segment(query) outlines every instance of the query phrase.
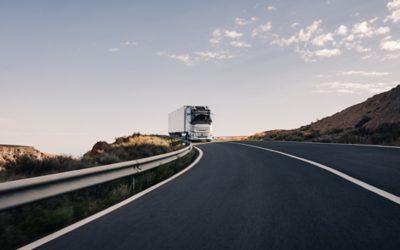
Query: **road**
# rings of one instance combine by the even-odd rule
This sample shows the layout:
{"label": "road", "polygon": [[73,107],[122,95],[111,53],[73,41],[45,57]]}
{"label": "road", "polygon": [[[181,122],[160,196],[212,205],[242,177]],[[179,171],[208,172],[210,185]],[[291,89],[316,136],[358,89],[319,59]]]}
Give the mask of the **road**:
{"label": "road", "polygon": [[[302,161],[279,154],[252,147],[231,143],[212,143],[199,146],[205,154],[200,162],[188,172],[161,187],[130,203],[94,221],[43,245],[40,249],[400,249],[400,205],[327,171]],[[249,144],[281,151],[324,164],[369,184],[398,196],[400,192],[400,149],[299,143],[263,142],[245,142]]]}

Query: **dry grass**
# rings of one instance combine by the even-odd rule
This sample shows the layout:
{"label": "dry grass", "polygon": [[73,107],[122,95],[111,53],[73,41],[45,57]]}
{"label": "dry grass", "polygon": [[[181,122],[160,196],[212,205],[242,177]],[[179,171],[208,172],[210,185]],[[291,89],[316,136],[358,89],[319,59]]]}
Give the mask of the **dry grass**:
{"label": "dry grass", "polygon": [[215,141],[243,141],[247,139],[249,137],[247,136],[219,136],[214,138]]}

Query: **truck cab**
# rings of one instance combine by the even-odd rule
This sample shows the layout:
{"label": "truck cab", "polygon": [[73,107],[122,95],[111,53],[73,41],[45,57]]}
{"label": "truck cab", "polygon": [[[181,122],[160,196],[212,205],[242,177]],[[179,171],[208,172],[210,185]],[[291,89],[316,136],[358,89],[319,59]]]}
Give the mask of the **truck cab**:
{"label": "truck cab", "polygon": [[211,113],[210,109],[206,106],[193,106],[190,110],[190,124],[188,132],[189,138],[187,139],[194,140],[202,140],[211,141],[212,139],[212,122]]}
{"label": "truck cab", "polygon": [[210,108],[207,106],[200,106],[186,105],[170,113],[168,117],[168,131],[170,136],[182,138],[193,141],[210,141],[213,139],[212,130],[212,114]]}

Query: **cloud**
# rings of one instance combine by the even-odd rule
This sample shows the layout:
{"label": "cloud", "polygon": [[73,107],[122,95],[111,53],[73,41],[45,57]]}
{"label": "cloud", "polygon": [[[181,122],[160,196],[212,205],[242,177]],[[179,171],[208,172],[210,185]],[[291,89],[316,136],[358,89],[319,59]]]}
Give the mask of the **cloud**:
{"label": "cloud", "polygon": [[398,59],[400,58],[400,53],[396,53],[398,54],[388,54],[383,57],[382,60],[383,61],[393,60]]}
{"label": "cloud", "polygon": [[239,26],[244,26],[255,22],[257,19],[256,17],[252,17],[249,19],[239,18],[235,18],[235,24]]}
{"label": "cloud", "polygon": [[120,45],[125,46],[137,46],[138,45],[137,42],[131,41],[123,41],[125,42],[120,42]]}
{"label": "cloud", "polygon": [[394,82],[388,83],[377,82],[379,83],[368,83],[348,82],[344,82],[336,81],[334,82],[329,82],[321,83],[316,86],[318,88],[313,92],[318,93],[334,93],[353,94],[357,94],[361,92],[366,92],[372,94],[380,93],[389,90],[398,84]]}
{"label": "cloud", "polygon": [[320,57],[333,57],[341,55],[341,51],[338,49],[320,49],[322,50],[318,50],[314,52],[315,56]]}
{"label": "cloud", "polygon": [[267,22],[266,24],[258,26],[259,27],[254,28],[251,34],[252,37],[255,37],[261,34],[263,34],[271,30],[272,29],[272,25],[271,22]]}
{"label": "cloud", "polygon": [[368,37],[372,37],[375,35],[382,35],[386,34],[390,32],[390,28],[386,26],[384,27],[380,27],[376,28],[372,26],[369,22],[365,21],[363,22],[354,24],[352,29],[352,33],[357,36],[361,38]]}
{"label": "cloud", "polygon": [[239,41],[233,41],[229,44],[232,44],[230,45],[236,48],[248,48],[252,46],[251,44],[245,42]]}
{"label": "cloud", "polygon": [[[334,40],[334,33],[329,32],[327,33],[322,33],[323,29],[321,28],[322,20],[316,20],[310,25],[306,27],[301,29],[289,38],[282,38],[277,35],[275,39],[271,43],[282,47],[286,47],[293,46],[302,59],[307,62],[315,62],[319,58],[326,58],[335,57],[341,55],[342,51]],[[329,46],[325,47],[328,43],[329,41]]]}
{"label": "cloud", "polygon": [[348,27],[344,25],[340,25],[335,31],[335,35],[336,34],[344,36],[348,33]]}
{"label": "cloud", "polygon": [[220,29],[216,29],[212,32],[210,40],[209,41],[212,45],[216,45],[216,44],[220,43],[220,42],[222,39],[223,35],[221,30]]}
{"label": "cloud", "polygon": [[367,36],[372,36],[373,32],[371,27],[370,26],[368,22],[364,21],[365,22],[358,23],[353,25],[353,29],[352,30],[353,34],[357,34],[361,37]]}
{"label": "cloud", "polygon": [[314,75],[314,77],[319,78],[327,78],[332,77],[332,75],[322,74],[316,74],[318,75]]}
{"label": "cloud", "polygon": [[369,20],[370,23],[374,23],[380,19],[377,17],[375,17]]}
{"label": "cloud", "polygon": [[324,46],[326,42],[334,41],[333,40],[333,34],[331,33],[325,33],[327,34],[323,34],[316,37],[312,40],[312,44],[313,44],[317,46]]}
{"label": "cloud", "polygon": [[275,11],[278,9],[276,7],[272,6],[267,6],[266,9],[268,11]]}
{"label": "cloud", "polygon": [[394,10],[400,8],[400,0],[392,0],[387,4],[387,8],[390,10]]}
{"label": "cloud", "polygon": [[241,37],[245,35],[244,34],[236,31],[237,30],[228,30],[216,29],[211,33],[211,37],[209,40],[210,44],[215,46],[216,45],[220,43],[221,43],[222,39],[225,37],[232,39],[236,39]]}
{"label": "cloud", "polygon": [[270,43],[275,44],[276,44],[282,47],[289,46],[299,43],[305,43],[309,41],[316,32],[317,34],[320,30],[320,25],[322,24],[322,20],[318,20],[316,21],[315,21],[304,29],[302,27],[299,32],[288,38],[280,38],[279,36],[274,40]]}
{"label": "cloud", "polygon": [[378,35],[382,35],[390,33],[391,29],[389,27],[385,26],[386,27],[381,27],[377,28],[374,32],[374,34]]}
{"label": "cloud", "polygon": [[291,27],[294,28],[298,27],[300,24],[301,23],[295,22],[291,24]]}
{"label": "cloud", "polygon": [[196,64],[196,62],[206,62],[212,60],[223,60],[232,59],[234,56],[227,51],[212,51],[208,50],[206,51],[200,51],[191,53],[179,54],[172,54],[164,52],[158,52],[157,55],[162,57],[166,57],[171,59],[176,60],[188,66],[192,66]]}
{"label": "cloud", "polygon": [[165,57],[176,60],[180,62],[185,64],[186,65],[191,65],[192,63],[192,62],[191,58],[189,54],[171,54],[164,52],[158,52],[157,55],[163,57]]}
{"label": "cloud", "polygon": [[384,40],[386,39],[382,40],[380,44],[380,48],[383,50],[390,51],[396,51],[400,50],[400,40]]}
{"label": "cloud", "polygon": [[197,56],[195,60],[202,60],[200,59],[207,61],[211,59],[222,60],[229,59],[233,58],[233,55],[229,54],[228,52],[220,51],[203,51],[199,52],[195,52],[196,57]]}
{"label": "cloud", "polygon": [[344,71],[340,72],[340,75],[347,75],[355,76],[353,75],[360,76],[385,76],[393,74],[389,72],[383,72],[369,71],[355,70],[351,70],[349,71]]}
{"label": "cloud", "polygon": [[400,21],[400,0],[392,0],[388,2],[387,7],[390,13],[390,14],[387,18],[387,19],[392,21],[392,22],[396,23]]}
{"label": "cloud", "polygon": [[301,58],[306,62],[316,62],[318,58],[326,58],[335,57],[341,55],[342,52],[338,49],[322,49],[314,51],[312,51],[305,49],[301,49],[297,48],[295,52],[299,53]]}
{"label": "cloud", "polygon": [[234,39],[241,37],[245,34],[241,33],[240,33],[234,30],[230,31],[231,30],[225,30],[224,32],[225,36],[229,38]]}
{"label": "cloud", "polygon": [[113,48],[109,48],[108,51],[109,52],[117,52],[121,49],[114,47]]}
{"label": "cloud", "polygon": [[301,29],[298,34],[298,39],[301,41],[309,41],[312,35],[318,31],[322,23],[322,20],[316,20],[318,21],[314,21],[311,25],[306,28],[306,30]]}
{"label": "cloud", "polygon": [[318,32],[319,29],[321,24],[322,24],[322,20],[317,20],[319,21],[315,21],[309,26],[304,30],[305,29],[301,29],[298,34],[297,37],[295,35],[295,40],[301,42],[308,42],[315,33]]}

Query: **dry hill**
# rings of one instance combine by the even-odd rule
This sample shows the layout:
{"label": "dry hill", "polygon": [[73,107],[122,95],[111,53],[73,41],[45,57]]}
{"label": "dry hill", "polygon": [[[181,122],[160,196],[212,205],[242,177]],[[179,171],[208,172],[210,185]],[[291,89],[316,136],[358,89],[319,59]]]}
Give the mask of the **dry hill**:
{"label": "dry hill", "polygon": [[400,85],[391,90],[374,96],[363,102],[350,107],[342,111],[306,126],[297,129],[289,130],[275,130],[258,133],[250,137],[250,139],[278,140],[313,141],[353,143],[368,143],[377,144],[400,145]]}

